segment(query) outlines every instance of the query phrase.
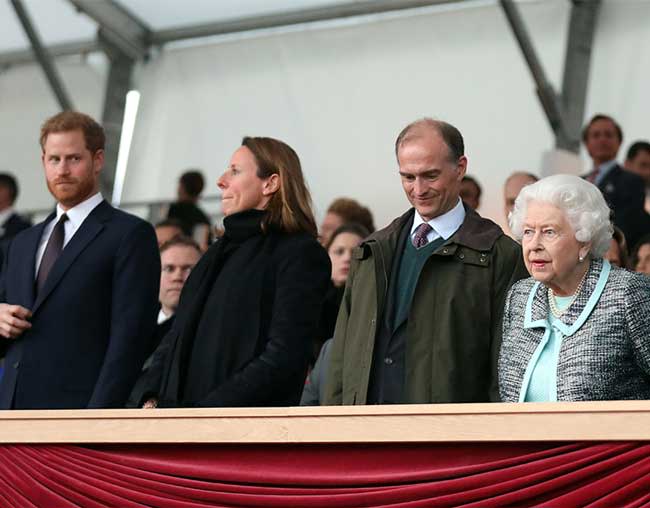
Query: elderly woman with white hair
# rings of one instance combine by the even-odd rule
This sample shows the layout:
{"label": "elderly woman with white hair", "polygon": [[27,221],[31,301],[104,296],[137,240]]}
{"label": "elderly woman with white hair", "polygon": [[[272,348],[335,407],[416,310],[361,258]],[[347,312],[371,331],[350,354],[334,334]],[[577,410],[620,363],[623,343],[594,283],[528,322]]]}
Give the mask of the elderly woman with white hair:
{"label": "elderly woman with white hair", "polygon": [[501,401],[520,402],[650,399],[650,278],[612,266],[602,257],[608,248],[612,234],[608,207],[597,187],[580,178],[569,175],[554,175],[524,188],[518,196],[510,220],[512,231],[522,244],[525,264],[531,276],[513,285],[507,298],[503,319],[503,336],[499,360],[499,386]]}

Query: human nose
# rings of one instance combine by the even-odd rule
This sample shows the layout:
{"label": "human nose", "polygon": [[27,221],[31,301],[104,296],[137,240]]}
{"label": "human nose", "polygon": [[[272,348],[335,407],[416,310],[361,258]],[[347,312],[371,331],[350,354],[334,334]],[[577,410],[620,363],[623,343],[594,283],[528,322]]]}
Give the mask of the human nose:
{"label": "human nose", "polygon": [[538,231],[537,230],[529,241],[529,247],[533,250],[537,251],[543,249],[543,245],[541,241],[541,232]]}
{"label": "human nose", "polygon": [[426,187],[423,182],[420,178],[416,178],[414,181],[414,190],[417,196],[422,195],[427,192],[426,191]]}
{"label": "human nose", "polygon": [[66,175],[70,173],[70,166],[69,162],[65,159],[61,159],[59,163],[56,167],[56,171],[59,176],[64,175]]}
{"label": "human nose", "polygon": [[225,173],[223,173],[217,180],[217,184],[218,188],[222,190],[226,188],[226,182]]}

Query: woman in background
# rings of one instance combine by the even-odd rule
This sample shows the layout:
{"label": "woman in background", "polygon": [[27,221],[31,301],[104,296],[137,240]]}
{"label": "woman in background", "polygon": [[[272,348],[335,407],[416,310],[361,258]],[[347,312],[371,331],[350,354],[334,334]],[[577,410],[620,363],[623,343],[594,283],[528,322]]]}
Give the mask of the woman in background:
{"label": "woman in background", "polygon": [[353,251],[369,233],[364,226],[354,223],[349,223],[341,226],[334,231],[327,245],[327,250],[332,266],[331,283],[326,296],[317,337],[314,343],[314,354],[315,362],[306,381],[300,403],[302,405],[319,405],[324,387],[324,375],[327,368],[329,346],[333,335],[337,317],[349,271]]}
{"label": "woman in background", "polygon": [[629,268],[628,252],[626,240],[624,234],[621,229],[613,225],[613,233],[612,238],[610,241],[610,245],[603,257],[610,262],[610,264],[623,268]]}
{"label": "woman in background", "polygon": [[646,235],[639,240],[633,251],[631,258],[631,268],[635,271],[646,275],[650,275],[650,235]]}

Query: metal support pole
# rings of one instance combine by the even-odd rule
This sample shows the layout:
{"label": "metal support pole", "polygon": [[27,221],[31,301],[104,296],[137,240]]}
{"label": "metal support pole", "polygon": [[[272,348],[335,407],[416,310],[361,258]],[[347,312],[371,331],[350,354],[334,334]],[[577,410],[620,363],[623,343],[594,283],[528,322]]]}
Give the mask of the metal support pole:
{"label": "metal support pole", "polygon": [[104,42],[107,55],[110,60],[110,65],[106,88],[102,121],[106,135],[105,158],[105,167],[101,174],[100,187],[104,196],[108,199],[112,196],[123,121],[127,93],[131,87],[131,79],[135,61],[120,51]]}
{"label": "metal support pole", "polygon": [[59,76],[51,58],[47,51],[42,45],[38,34],[32,23],[28,13],[23,5],[21,0],[11,0],[14,9],[30,42],[35,55],[44,72],[49,83],[59,103],[62,110],[72,110],[72,103]]}
{"label": "metal support pole", "polygon": [[567,137],[557,146],[578,153],[580,144],[580,134],[584,116],[593,43],[601,0],[573,0],[567,41],[562,90],[562,99]]}
{"label": "metal support pole", "polygon": [[560,98],[547,78],[541,63],[539,60],[522,18],[517,7],[512,0],[500,0],[502,7],[524,56],[537,87],[537,93],[550,125],[556,137],[556,146],[560,146],[560,140],[566,137],[566,130],[564,121],[562,104]]}

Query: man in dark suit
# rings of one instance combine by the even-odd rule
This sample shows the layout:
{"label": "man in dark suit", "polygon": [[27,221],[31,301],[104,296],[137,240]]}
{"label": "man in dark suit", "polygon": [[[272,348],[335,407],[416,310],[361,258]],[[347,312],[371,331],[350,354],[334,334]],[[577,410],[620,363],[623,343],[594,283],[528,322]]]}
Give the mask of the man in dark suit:
{"label": "man in dark suit", "polygon": [[643,234],[648,225],[650,219],[644,211],[645,192],[643,180],[638,176],[625,170],[615,160],[623,139],[623,133],[621,128],[614,119],[606,115],[598,114],[593,117],[583,130],[583,141],[589,155],[593,162],[593,170],[583,177],[598,186],[613,212],[613,221],[624,233],[629,245],[634,245]]}
{"label": "man in dark suit", "polygon": [[6,240],[11,238],[21,231],[30,227],[31,222],[17,214],[14,210],[13,207],[19,191],[17,182],[13,175],[6,173],[0,173],[0,240]]}
{"label": "man in dark suit", "polygon": [[57,202],[56,211],[43,222],[18,234],[8,248],[0,289],[0,344],[5,354],[5,370],[0,389],[0,409],[122,407],[145,359],[151,351],[151,339],[156,319],[160,262],[153,228],[145,221],[115,209],[106,202],[98,191],[100,172],[104,163],[104,133],[102,127],[87,115],[66,111],[47,120],[41,130],[42,161],[49,190]]}

